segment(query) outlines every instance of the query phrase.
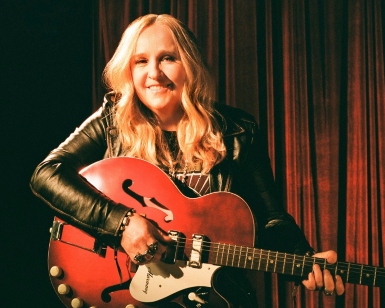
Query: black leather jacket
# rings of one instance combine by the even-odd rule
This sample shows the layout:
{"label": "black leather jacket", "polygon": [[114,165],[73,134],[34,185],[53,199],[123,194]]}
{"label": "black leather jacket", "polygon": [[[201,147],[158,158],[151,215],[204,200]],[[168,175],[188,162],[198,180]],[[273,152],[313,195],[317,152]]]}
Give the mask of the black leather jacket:
{"label": "black leather jacket", "polygon": [[[129,205],[118,204],[98,191],[78,174],[81,169],[97,161],[107,157],[121,156],[120,145],[116,136],[116,131],[112,125],[113,115],[111,111],[114,96],[112,93],[107,95],[102,107],[92,115],[63,142],[46,157],[37,167],[31,179],[30,186],[34,194],[38,196],[57,212],[57,216],[76,226],[112,246],[119,245],[118,231]],[[211,191],[230,191],[242,197],[250,206],[256,218],[258,229],[258,247],[288,252],[304,253],[312,250],[304,236],[292,217],[288,215],[278,200],[267,150],[262,144],[258,128],[252,116],[241,110],[224,105],[217,104],[217,117],[222,129],[227,150],[227,158],[213,168],[210,174],[212,187]]]}

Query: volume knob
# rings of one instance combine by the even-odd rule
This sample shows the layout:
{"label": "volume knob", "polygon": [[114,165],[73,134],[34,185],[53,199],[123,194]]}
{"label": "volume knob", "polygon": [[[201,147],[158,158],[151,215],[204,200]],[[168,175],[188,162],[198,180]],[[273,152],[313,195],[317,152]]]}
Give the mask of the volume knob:
{"label": "volume knob", "polygon": [[73,299],[72,299],[71,303],[71,307],[74,308],[79,308],[83,307],[83,300],[79,298],[75,298]]}
{"label": "volume knob", "polygon": [[57,266],[52,266],[50,270],[50,275],[53,277],[60,277],[63,273],[63,272],[62,268],[61,268]]}
{"label": "volume knob", "polygon": [[71,287],[69,285],[65,284],[61,284],[57,287],[59,288],[57,289],[59,294],[64,295],[68,294],[71,290]]}

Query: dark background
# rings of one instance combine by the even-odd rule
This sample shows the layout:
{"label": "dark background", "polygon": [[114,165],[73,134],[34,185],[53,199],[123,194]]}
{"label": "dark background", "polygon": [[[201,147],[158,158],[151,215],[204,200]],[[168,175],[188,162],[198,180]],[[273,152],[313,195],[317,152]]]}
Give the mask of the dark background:
{"label": "dark background", "polygon": [[93,1],[59,0],[13,0],[4,2],[0,5],[1,33],[1,87],[3,152],[1,190],[6,199],[2,202],[1,245],[1,279],[2,285],[0,303],[1,307],[63,307],[52,288],[49,279],[47,265],[47,252],[49,240],[49,230],[54,214],[46,205],[32,194],[29,188],[29,179],[36,165],[92,112],[91,94],[92,20]]}
{"label": "dark background", "polygon": [[[383,266],[383,228],[379,217],[384,216],[383,195],[383,125],[384,87],[383,78],[384,6],[382,2],[361,0],[263,1],[213,1],[180,1],[173,11],[188,20],[206,44],[220,79],[226,102],[254,112],[269,131],[269,143],[275,169],[287,199],[288,210],[294,214],[317,249],[337,249],[342,260]],[[134,13],[171,9],[171,1],[65,0],[7,0],[0,5],[0,72],[2,124],[2,147],[1,190],[2,194],[1,253],[1,276],[0,307],[62,307],[50,285],[47,268],[47,252],[50,228],[54,213],[32,194],[28,186],[29,179],[36,165],[92,112],[92,78],[101,78],[92,74],[92,55],[115,49],[113,42],[129,18],[121,4],[130,3],[125,9]],[[373,302],[383,300],[383,293],[347,285],[346,306],[373,306]],[[272,282],[273,288],[266,288],[266,299],[276,302],[291,302],[290,291]],[[317,293],[300,293],[301,302],[330,307],[332,298],[319,299]],[[100,41],[95,25],[102,25],[108,39]],[[99,48],[92,48],[92,42],[104,42]],[[95,13],[95,8],[100,9],[103,3],[102,15]]]}

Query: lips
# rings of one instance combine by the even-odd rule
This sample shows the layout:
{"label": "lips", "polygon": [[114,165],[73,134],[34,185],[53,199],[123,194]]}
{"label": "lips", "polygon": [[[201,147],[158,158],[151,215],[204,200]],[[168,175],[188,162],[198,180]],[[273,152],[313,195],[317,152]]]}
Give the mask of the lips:
{"label": "lips", "polygon": [[149,86],[148,88],[151,92],[156,93],[160,93],[165,91],[169,89],[170,85],[151,85],[153,86]]}

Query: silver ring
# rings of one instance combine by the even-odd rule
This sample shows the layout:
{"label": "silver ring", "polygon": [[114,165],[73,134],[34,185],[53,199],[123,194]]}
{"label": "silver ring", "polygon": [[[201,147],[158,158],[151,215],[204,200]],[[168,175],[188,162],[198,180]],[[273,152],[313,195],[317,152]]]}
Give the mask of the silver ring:
{"label": "silver ring", "polygon": [[334,290],[330,291],[327,291],[325,288],[324,293],[326,296],[330,296],[334,295]]}
{"label": "silver ring", "polygon": [[155,242],[149,245],[148,246],[148,250],[145,252],[151,255],[155,255],[158,249],[158,243],[156,240]]}
{"label": "silver ring", "polygon": [[150,249],[146,250],[143,254],[138,254],[134,256],[134,260],[139,264],[142,264],[146,262],[149,262],[154,258],[156,250],[157,250],[157,244],[156,247],[148,248]]}
{"label": "silver ring", "polygon": [[142,255],[144,254],[138,254],[134,256],[134,260],[139,264],[144,263],[146,261],[145,258],[146,254]]}

